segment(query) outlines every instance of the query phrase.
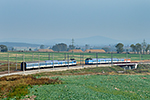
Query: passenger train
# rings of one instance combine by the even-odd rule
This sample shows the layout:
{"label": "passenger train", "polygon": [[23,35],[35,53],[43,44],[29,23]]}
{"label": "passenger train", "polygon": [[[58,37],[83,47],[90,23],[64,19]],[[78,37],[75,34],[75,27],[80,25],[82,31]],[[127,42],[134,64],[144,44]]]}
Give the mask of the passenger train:
{"label": "passenger train", "polygon": [[[21,65],[21,70],[23,71],[27,69],[42,68],[48,67],[52,67],[55,66],[53,67],[60,66],[76,66],[77,64],[76,60],[74,59],[70,59],[69,61],[67,60],[57,61],[59,60],[52,60],[40,61],[26,62],[22,62]],[[131,62],[131,59],[120,58],[116,58],[110,59],[112,58],[97,58],[99,59],[95,58],[86,58],[85,61],[85,65],[100,64],[108,64],[112,62],[115,63],[126,63],[124,62],[128,63]]]}
{"label": "passenger train", "polygon": [[[115,63],[121,62],[122,63],[127,62],[131,62],[131,59],[117,58],[112,58],[114,59],[108,58],[97,58],[99,59],[95,58],[87,58],[85,61],[86,66],[87,65],[94,64],[108,64],[112,62]],[[111,62],[111,60],[112,60],[112,61]]]}
{"label": "passenger train", "polygon": [[21,65],[21,69],[22,71],[28,69],[41,68],[47,67],[51,67],[55,66],[53,67],[60,66],[69,66],[67,65],[72,66],[73,66],[77,64],[76,61],[77,60],[71,59],[69,61],[67,60],[60,61],[56,60],[52,60],[40,61],[26,62],[22,62]]}

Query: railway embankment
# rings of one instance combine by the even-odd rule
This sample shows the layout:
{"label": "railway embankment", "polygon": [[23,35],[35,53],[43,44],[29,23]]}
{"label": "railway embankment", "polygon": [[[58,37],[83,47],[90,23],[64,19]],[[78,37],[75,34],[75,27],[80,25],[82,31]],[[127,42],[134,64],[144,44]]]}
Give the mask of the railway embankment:
{"label": "railway embankment", "polygon": [[21,75],[26,75],[39,73],[44,72],[48,72],[63,71],[69,70],[80,69],[88,68],[101,67],[111,67],[111,64],[103,64],[99,65],[83,65],[77,66],[79,65],[76,66],[62,67],[49,68],[41,69],[28,70],[24,71],[18,71],[20,70],[16,71],[12,71],[8,73],[8,71],[2,72],[0,73],[0,77],[11,75],[18,75],[16,74]]}

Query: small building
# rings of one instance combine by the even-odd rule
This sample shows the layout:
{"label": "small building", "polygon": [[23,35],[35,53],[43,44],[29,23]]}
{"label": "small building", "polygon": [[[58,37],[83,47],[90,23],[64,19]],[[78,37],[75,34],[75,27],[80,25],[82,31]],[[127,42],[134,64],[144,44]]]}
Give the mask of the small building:
{"label": "small building", "polygon": [[55,52],[51,49],[39,49],[36,51],[41,52]]}
{"label": "small building", "polygon": [[105,50],[101,49],[88,49],[83,52],[90,53],[105,53]]}
{"label": "small building", "polygon": [[70,50],[67,52],[73,52],[80,53],[84,52],[80,49],[72,49],[74,50]]}

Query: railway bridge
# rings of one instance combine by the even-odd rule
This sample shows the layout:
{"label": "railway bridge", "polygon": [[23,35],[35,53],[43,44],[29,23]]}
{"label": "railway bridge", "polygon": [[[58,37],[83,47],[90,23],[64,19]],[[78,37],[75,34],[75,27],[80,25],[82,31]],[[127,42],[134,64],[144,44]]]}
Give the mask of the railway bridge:
{"label": "railway bridge", "polygon": [[113,65],[119,66],[125,70],[127,70],[136,69],[138,64],[138,62],[131,62],[129,63],[114,63]]}

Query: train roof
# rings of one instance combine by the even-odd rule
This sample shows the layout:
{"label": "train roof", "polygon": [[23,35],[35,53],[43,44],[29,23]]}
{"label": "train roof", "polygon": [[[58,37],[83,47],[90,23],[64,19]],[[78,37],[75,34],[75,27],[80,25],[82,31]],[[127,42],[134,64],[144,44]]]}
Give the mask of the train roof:
{"label": "train roof", "polygon": [[[98,60],[111,60],[111,58],[98,58]],[[113,60],[121,59],[125,59],[123,58],[113,58]],[[90,60],[97,60],[97,58],[93,58]]]}
{"label": "train roof", "polygon": [[[40,63],[38,62],[43,63],[41,62],[45,63],[60,62],[68,62],[68,60],[62,60],[61,61],[57,60],[48,60],[44,61],[36,61],[24,62],[25,63],[29,63],[27,64],[32,63]],[[76,61],[74,60],[69,60],[70,61]],[[23,63],[23,62],[22,61],[22,63]]]}
{"label": "train roof", "polygon": [[64,61],[60,61],[56,60],[52,61],[54,60],[49,60],[45,61],[46,63],[57,62],[66,62]]}

